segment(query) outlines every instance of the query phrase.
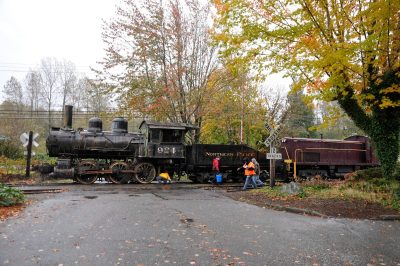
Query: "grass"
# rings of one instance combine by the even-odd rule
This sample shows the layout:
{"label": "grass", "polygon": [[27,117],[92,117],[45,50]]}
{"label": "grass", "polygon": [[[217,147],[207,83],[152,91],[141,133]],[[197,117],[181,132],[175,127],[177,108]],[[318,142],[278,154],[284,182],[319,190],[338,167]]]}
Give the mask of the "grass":
{"label": "grass", "polygon": [[374,178],[366,180],[347,180],[343,181],[337,180],[333,181],[319,180],[307,181],[301,182],[301,184],[303,191],[294,196],[289,196],[281,192],[280,184],[274,188],[266,187],[253,191],[251,193],[266,193],[269,197],[274,198],[285,199],[289,197],[301,199],[302,198],[324,199],[361,200],[373,203],[378,203],[396,210],[400,210],[400,182],[396,180],[389,180],[381,178]]}
{"label": "grass", "polygon": [[252,190],[249,192],[254,193],[265,193],[269,196],[273,198],[278,198],[287,197],[287,195],[281,192],[280,186],[278,182],[277,186],[276,186],[272,188],[268,186],[265,186],[260,188],[256,190]]}

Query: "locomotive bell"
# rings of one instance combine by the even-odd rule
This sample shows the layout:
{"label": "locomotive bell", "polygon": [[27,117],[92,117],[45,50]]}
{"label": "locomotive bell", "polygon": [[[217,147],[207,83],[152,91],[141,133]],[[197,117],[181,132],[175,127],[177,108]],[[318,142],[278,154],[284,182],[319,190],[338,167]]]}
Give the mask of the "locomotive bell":
{"label": "locomotive bell", "polygon": [[102,130],[102,121],[101,119],[97,117],[92,117],[94,118],[90,118],[88,122],[88,131],[91,132],[101,132]]}
{"label": "locomotive bell", "polygon": [[111,127],[112,132],[119,133],[127,133],[128,131],[128,124],[127,120],[121,117],[117,117],[112,120],[112,129]]}

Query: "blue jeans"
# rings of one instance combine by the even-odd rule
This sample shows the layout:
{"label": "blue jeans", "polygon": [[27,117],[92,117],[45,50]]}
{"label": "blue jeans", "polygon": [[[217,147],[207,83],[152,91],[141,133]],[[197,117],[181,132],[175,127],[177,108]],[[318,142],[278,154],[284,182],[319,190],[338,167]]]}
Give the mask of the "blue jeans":
{"label": "blue jeans", "polygon": [[254,184],[255,182],[257,186],[264,186],[265,184],[260,180],[259,175],[254,175],[253,178]]}
{"label": "blue jeans", "polygon": [[246,190],[248,185],[251,183],[253,187],[253,188],[257,188],[257,184],[254,182],[253,177],[254,176],[246,176],[245,185],[244,183],[243,190]]}

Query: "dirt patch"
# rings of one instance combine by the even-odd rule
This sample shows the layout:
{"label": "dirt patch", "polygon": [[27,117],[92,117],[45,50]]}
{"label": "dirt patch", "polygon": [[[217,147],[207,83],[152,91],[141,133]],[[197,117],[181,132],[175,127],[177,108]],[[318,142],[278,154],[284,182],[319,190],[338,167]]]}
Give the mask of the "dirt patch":
{"label": "dirt patch", "polygon": [[28,204],[29,202],[28,203],[20,204],[12,206],[6,207],[1,207],[0,205],[0,220],[2,221],[8,218],[9,217],[15,217],[19,215]]}
{"label": "dirt patch", "polygon": [[41,177],[36,176],[28,178],[24,177],[26,176],[16,174],[14,175],[8,174],[10,175],[0,175],[0,183],[3,183],[17,185],[32,185],[37,184],[42,182],[43,178]]}
{"label": "dirt patch", "polygon": [[374,219],[382,216],[391,215],[400,215],[400,212],[392,209],[386,208],[380,204],[367,202],[360,200],[323,199],[290,197],[283,199],[285,200],[269,197],[264,193],[259,193],[255,191],[237,191],[233,192],[225,192],[225,195],[233,199],[264,207],[270,208],[272,205],[285,207],[303,209],[313,211],[330,217],[362,219]]}

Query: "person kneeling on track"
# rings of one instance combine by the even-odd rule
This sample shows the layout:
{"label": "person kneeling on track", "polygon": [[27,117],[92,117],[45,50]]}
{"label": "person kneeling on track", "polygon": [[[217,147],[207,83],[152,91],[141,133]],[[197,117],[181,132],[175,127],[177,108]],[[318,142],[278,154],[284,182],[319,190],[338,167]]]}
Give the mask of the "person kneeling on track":
{"label": "person kneeling on track", "polygon": [[160,173],[160,175],[156,177],[156,179],[160,185],[162,182],[163,184],[172,183],[171,180],[170,176],[169,176],[168,172],[165,171],[165,172]]}

